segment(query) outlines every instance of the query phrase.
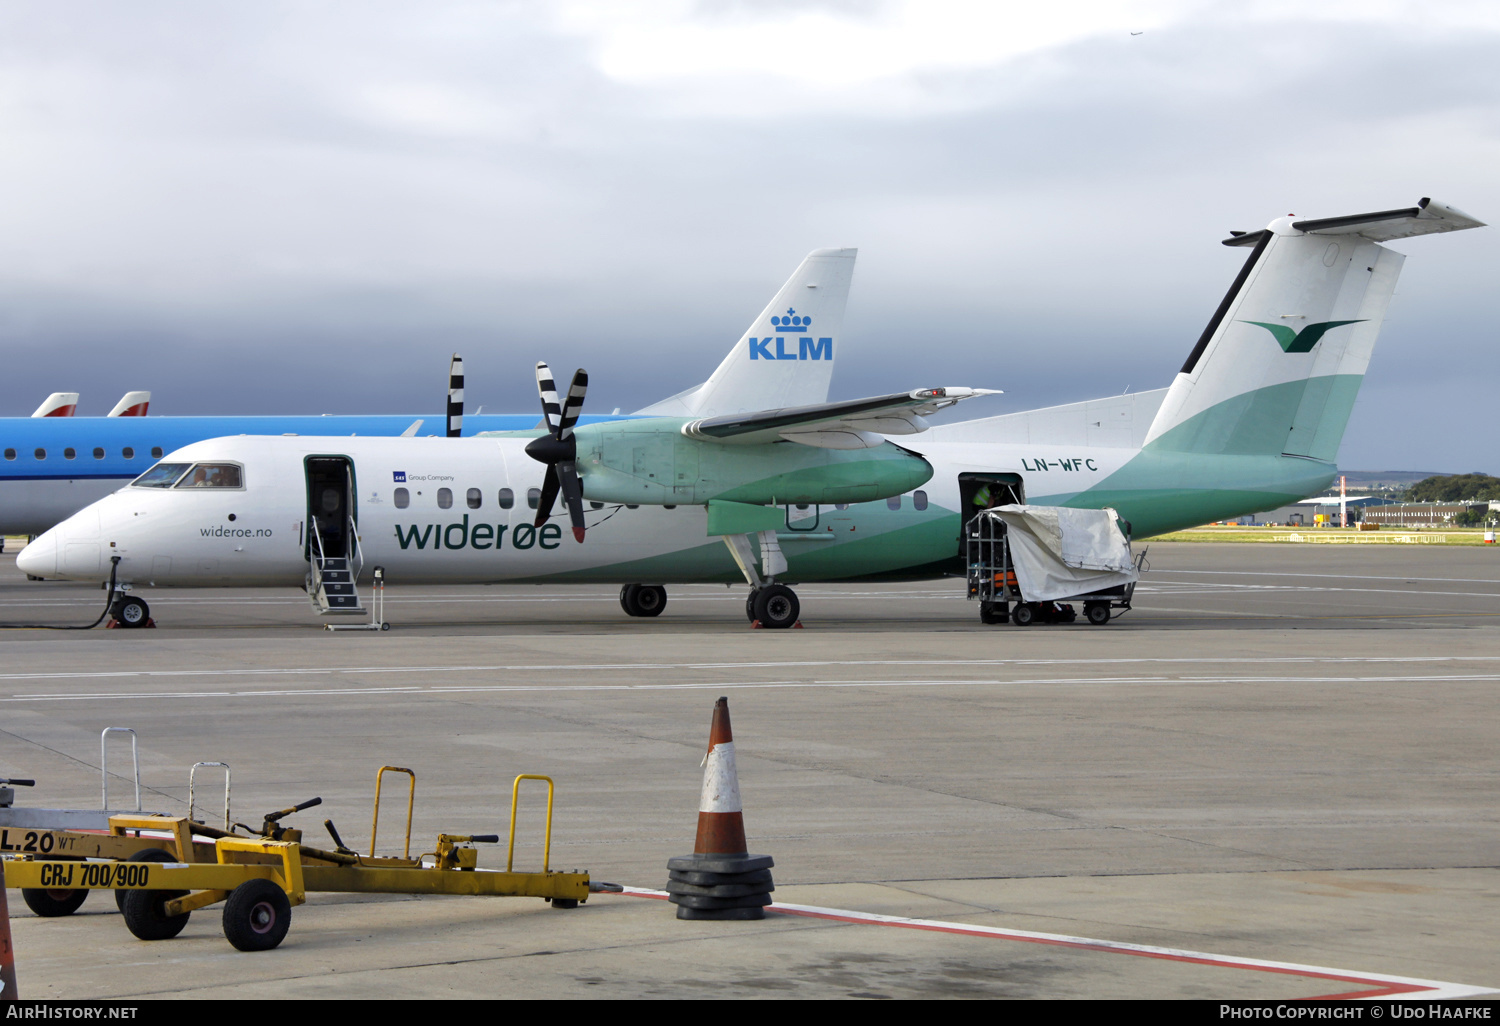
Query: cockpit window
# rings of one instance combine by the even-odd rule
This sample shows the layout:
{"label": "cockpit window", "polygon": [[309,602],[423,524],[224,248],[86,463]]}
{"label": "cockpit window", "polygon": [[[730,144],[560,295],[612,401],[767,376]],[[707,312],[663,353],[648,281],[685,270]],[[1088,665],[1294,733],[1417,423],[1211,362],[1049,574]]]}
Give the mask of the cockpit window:
{"label": "cockpit window", "polygon": [[158,463],[132,482],[132,486],[144,487],[169,488],[188,470],[191,464],[183,463]]}
{"label": "cockpit window", "polygon": [[223,464],[201,463],[194,466],[190,473],[184,476],[177,484],[176,488],[243,488],[241,467],[234,464]]}

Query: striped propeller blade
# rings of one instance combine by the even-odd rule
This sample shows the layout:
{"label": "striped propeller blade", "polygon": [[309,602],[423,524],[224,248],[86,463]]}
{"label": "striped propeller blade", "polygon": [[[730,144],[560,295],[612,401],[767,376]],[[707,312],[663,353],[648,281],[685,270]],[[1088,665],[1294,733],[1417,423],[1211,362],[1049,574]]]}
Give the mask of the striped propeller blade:
{"label": "striped propeller blade", "polygon": [[561,411],[555,381],[548,365],[544,362],[538,362],[536,366],[537,383],[545,420],[548,428],[556,438],[560,436]]}
{"label": "striped propeller blade", "polygon": [[461,355],[454,353],[450,363],[450,376],[447,409],[447,420],[446,437],[460,437],[462,433],[462,426],[464,406],[464,370]]}
{"label": "striped propeller blade", "polygon": [[581,368],[576,371],[562,408],[560,424],[557,436],[561,441],[571,436],[584,404],[588,382],[587,371]]}

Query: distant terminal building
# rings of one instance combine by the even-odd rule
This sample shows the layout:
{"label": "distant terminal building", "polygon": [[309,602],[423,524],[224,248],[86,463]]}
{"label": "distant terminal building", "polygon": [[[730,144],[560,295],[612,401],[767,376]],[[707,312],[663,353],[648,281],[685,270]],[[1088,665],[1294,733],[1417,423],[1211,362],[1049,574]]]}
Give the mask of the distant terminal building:
{"label": "distant terminal building", "polygon": [[1368,509],[1363,512],[1363,520],[1367,523],[1393,527],[1412,528],[1439,527],[1450,525],[1456,516],[1469,511],[1488,512],[1492,504],[1488,502],[1467,503],[1394,503],[1374,509]]}
{"label": "distant terminal building", "polygon": [[[1319,524],[1339,526],[1341,508],[1339,495],[1311,497],[1270,511],[1239,517],[1236,522],[1243,525],[1314,526]],[[1370,519],[1369,514],[1378,508],[1386,508],[1394,504],[1393,500],[1375,496],[1351,496],[1345,498],[1351,524]]]}

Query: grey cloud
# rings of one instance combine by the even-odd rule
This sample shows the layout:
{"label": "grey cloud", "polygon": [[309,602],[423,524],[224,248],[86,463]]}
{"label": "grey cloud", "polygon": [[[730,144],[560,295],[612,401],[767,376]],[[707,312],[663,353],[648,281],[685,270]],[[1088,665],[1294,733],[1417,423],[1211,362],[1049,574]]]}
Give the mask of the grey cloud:
{"label": "grey cloud", "polygon": [[[83,391],[85,412],[102,412],[127,388],[152,388],[160,412],[436,410],[448,351],[465,351],[474,403],[529,412],[531,362],[590,366],[600,408],[634,408],[701,380],[809,248],[861,246],[836,394],[848,396],[931,383],[1005,387],[997,412],[1167,384],[1243,258],[1217,240],[1290,211],[1312,216],[1382,208],[1432,194],[1490,220],[1500,216],[1491,35],[1310,23],[1232,26],[1207,18],[1137,38],[1092,40],[980,72],[920,76],[929,107],[833,113],[815,104],[772,117],[682,115],[668,87],[613,84],[592,67],[587,45],[528,20],[524,9],[461,4],[214,6],[155,3],[127,17],[108,4],[65,18],[54,5],[10,4],[0,16],[0,126],[20,145],[0,160],[0,193],[26,199],[0,211],[0,336],[11,370],[0,382],[0,410],[24,415],[50,390]],[[1341,460],[1347,465],[1434,462],[1376,412],[1407,383],[1476,400],[1493,369],[1490,289],[1498,246],[1488,230],[1397,245],[1412,256]],[[1424,420],[1423,437],[1461,436],[1462,412],[1443,402]],[[1456,467],[1486,460],[1479,440],[1459,443]]]}

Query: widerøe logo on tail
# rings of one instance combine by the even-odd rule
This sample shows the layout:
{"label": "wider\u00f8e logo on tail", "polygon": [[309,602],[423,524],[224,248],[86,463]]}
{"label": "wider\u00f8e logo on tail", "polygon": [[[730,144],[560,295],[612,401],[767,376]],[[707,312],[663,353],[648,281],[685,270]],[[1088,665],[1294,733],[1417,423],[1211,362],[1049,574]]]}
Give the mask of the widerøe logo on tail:
{"label": "wider\u00f8e logo on tail", "polygon": [[1271,332],[1285,353],[1307,353],[1318,343],[1326,332],[1334,328],[1351,324],[1361,323],[1363,319],[1313,323],[1308,325],[1299,332],[1286,325],[1266,322],[1246,321],[1241,322],[1263,327]]}

